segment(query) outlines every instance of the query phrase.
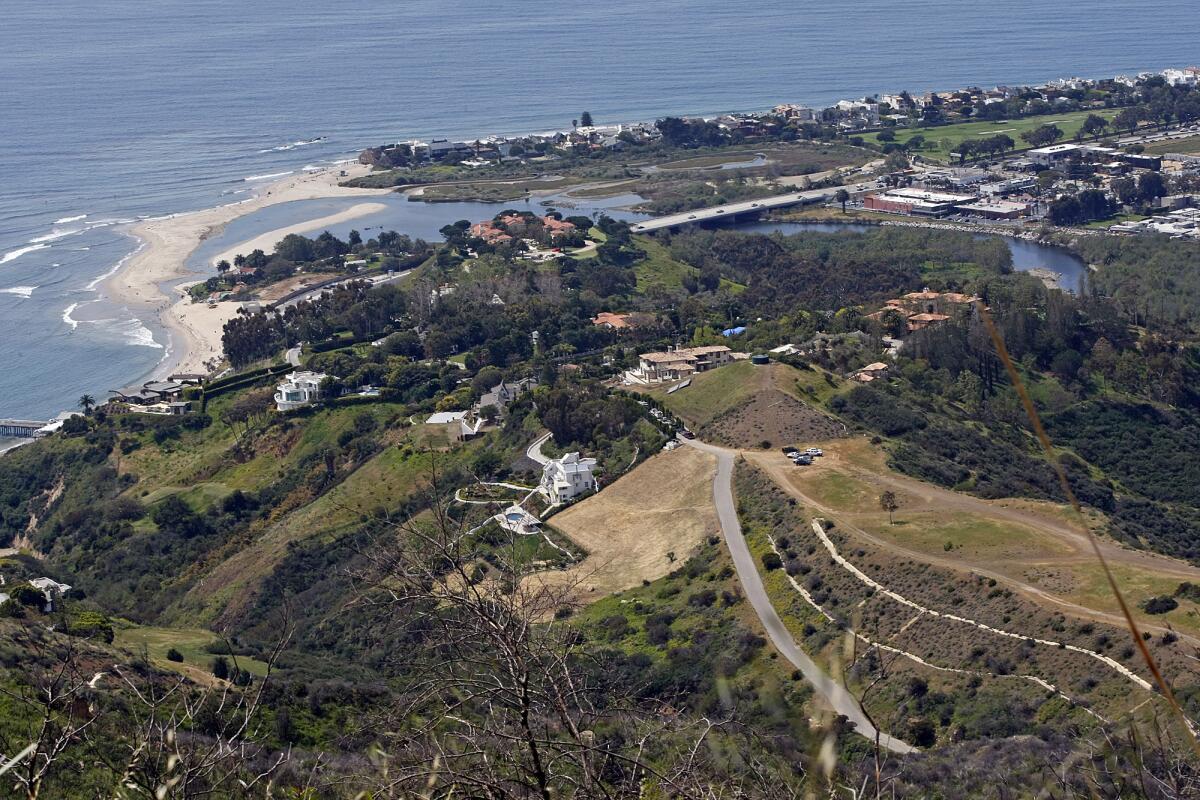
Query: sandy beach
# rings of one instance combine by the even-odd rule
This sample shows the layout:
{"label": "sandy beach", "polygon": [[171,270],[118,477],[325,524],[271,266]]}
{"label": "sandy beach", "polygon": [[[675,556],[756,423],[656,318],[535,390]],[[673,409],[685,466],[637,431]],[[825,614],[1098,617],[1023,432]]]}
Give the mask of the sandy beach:
{"label": "sandy beach", "polygon": [[[111,277],[102,284],[102,293],[111,301],[126,305],[136,312],[149,310],[158,315],[171,336],[167,354],[156,370],[156,377],[176,373],[205,373],[220,360],[222,327],[237,312],[239,303],[219,303],[214,309],[203,303],[192,303],[186,294],[187,282],[175,286],[171,297],[161,287],[194,274],[185,266],[189,257],[203,241],[217,234],[232,221],[272,205],[301,200],[386,194],[388,190],[352,189],[337,186],[338,182],[368,172],[368,168],[359,164],[290,176],[260,188],[254,198],[238,203],[130,225],[126,232],[142,241],[142,247]],[[343,212],[274,231],[233,247],[215,261],[259,248],[269,252],[277,241],[289,233],[305,232],[377,212],[385,206],[379,203],[360,203]]]}

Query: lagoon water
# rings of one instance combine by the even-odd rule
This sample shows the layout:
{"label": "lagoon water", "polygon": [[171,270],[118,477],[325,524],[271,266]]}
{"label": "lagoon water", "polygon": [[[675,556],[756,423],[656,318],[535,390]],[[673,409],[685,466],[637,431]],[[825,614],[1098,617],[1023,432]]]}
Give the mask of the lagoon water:
{"label": "lagoon water", "polygon": [[[102,396],[149,373],[163,356],[165,337],[155,324],[98,300],[97,282],[137,246],[117,230],[119,222],[236,201],[273,176],[353,157],[362,147],[388,140],[563,129],[586,108],[600,122],[649,119],[668,113],[700,114],[759,109],[786,101],[816,105],[877,92],[1033,82],[1068,75],[1100,76],[1200,61],[1200,19],[1193,0],[1162,0],[1149,12],[1122,0],[1056,3],[1013,0],[1002,9],[946,0],[904,4],[867,0],[849,5],[808,0],[766,0],[752,5],[700,0],[621,1],[553,7],[515,3],[349,0],[332,5],[309,0],[109,2],[5,0],[0,40],[0,416],[45,417],[71,406],[83,391]],[[222,240],[230,243],[322,212],[319,203],[282,206],[231,226]],[[430,237],[453,210],[433,206],[382,214],[355,225],[412,224],[409,233]],[[1134,11],[1153,18],[1152,34],[1138,34],[1128,20]]]}

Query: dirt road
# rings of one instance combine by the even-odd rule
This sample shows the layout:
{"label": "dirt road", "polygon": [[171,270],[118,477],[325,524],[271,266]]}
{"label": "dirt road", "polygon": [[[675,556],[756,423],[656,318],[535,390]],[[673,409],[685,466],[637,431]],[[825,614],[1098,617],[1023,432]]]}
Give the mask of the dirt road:
{"label": "dirt road", "polygon": [[[1040,604],[1053,606],[1073,616],[1125,628],[1125,621],[1121,615],[1081,605],[985,564],[964,563],[960,558],[944,557],[908,548],[894,541],[874,535],[850,521],[853,516],[832,508],[800,489],[790,478],[796,468],[774,452],[744,451],[740,454],[768,474],[779,487],[809,507],[838,520],[840,529],[861,537],[886,551],[917,561],[957,571],[967,571],[994,579]],[[1018,508],[1008,507],[899,476],[873,472],[842,461],[839,468],[871,484],[898,490],[918,499],[925,505],[940,512],[961,511],[1019,523],[1068,546],[1070,554],[1044,559],[1045,564],[1095,564],[1095,558],[1085,533],[1073,526]],[[1200,569],[1160,555],[1123,548],[1110,540],[1100,539],[1100,548],[1110,565],[1141,569],[1185,581],[1200,582]],[[1163,632],[1168,628],[1139,620],[1139,625],[1145,630]],[[1194,644],[1200,644],[1200,639],[1175,630],[1176,634]]]}

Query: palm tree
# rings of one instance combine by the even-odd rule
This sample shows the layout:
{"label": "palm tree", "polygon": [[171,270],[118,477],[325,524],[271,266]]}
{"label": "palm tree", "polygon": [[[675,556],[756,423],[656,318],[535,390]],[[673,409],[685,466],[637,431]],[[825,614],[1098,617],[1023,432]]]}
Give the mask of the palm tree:
{"label": "palm tree", "polygon": [[96,406],[95,398],[89,394],[84,394],[79,399],[78,404],[83,410],[85,414],[90,414],[91,410]]}
{"label": "palm tree", "polygon": [[841,204],[843,214],[846,214],[846,205],[850,198],[849,193],[844,188],[838,190],[835,195],[834,199]]}

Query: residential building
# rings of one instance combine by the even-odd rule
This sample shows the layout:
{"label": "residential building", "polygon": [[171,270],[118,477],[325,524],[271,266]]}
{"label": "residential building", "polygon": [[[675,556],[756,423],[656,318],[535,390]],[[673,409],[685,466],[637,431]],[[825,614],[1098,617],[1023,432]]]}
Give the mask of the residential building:
{"label": "residential building", "polygon": [[72,587],[66,584],[60,583],[48,577],[42,577],[28,581],[31,586],[42,591],[45,598],[45,604],[42,610],[46,613],[54,612],[55,602],[67,593]]}
{"label": "residential building", "polygon": [[543,473],[539,489],[553,505],[568,502],[596,489],[597,485],[593,472],[597,462],[595,458],[582,458],[578,452],[564,454],[562,458],[550,460],[543,468]]}
{"label": "residential building", "polygon": [[477,435],[482,425],[482,420],[476,419],[472,423],[469,419],[469,411],[448,411],[433,414],[424,421],[426,425],[444,427],[448,437],[451,442],[463,441]]}
{"label": "residential building", "polygon": [[606,312],[600,312],[592,320],[593,325],[606,327],[612,329],[625,329],[629,327],[629,315]]}
{"label": "residential building", "polygon": [[533,378],[527,378],[517,381],[503,381],[482,395],[475,408],[477,416],[484,407],[491,406],[496,409],[498,419],[502,419],[505,415],[509,405],[520,396],[536,387],[539,383]]}
{"label": "residential building", "polygon": [[286,380],[277,385],[277,390],[274,397],[278,411],[283,412],[290,411],[310,405],[321,398],[321,383],[328,377],[323,373],[308,371],[296,371],[288,375]]}
{"label": "residential building", "polygon": [[867,383],[887,377],[889,370],[889,366],[883,362],[876,362],[866,366],[852,374],[852,378],[861,383]]}
{"label": "residential building", "polygon": [[645,382],[654,383],[682,379],[730,362],[734,359],[731,349],[725,346],[702,346],[691,348],[681,348],[660,352],[644,353],[639,356],[638,376]]}

